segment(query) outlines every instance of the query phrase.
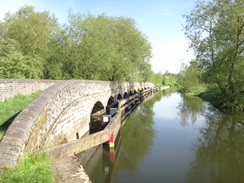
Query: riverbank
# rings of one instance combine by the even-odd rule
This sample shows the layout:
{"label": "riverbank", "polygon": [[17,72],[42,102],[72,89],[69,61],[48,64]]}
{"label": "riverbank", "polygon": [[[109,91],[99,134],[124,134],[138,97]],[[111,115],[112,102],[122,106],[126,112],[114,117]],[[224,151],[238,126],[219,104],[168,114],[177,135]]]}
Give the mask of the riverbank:
{"label": "riverbank", "polygon": [[39,153],[19,160],[18,166],[14,169],[10,168],[5,168],[0,171],[0,183],[19,182],[25,183],[34,182],[57,183],[91,183],[91,182],[87,174],[76,156],[68,156],[64,158],[55,160],[51,160],[45,153]]}
{"label": "riverbank", "polygon": [[15,168],[7,167],[0,169],[0,182],[3,183],[20,183],[18,182],[25,183],[40,182],[51,183],[55,183],[54,180],[50,165],[52,161],[51,160],[45,153],[36,153],[29,156],[25,155],[18,160],[18,164]]}
{"label": "riverbank", "polygon": [[[230,112],[237,111],[235,112],[240,111],[238,112],[244,111],[244,93],[240,93],[232,96],[230,95],[224,95],[217,91],[213,91],[198,89],[200,90],[193,90],[184,94],[188,96],[195,96],[200,98],[205,101],[209,102],[213,106],[219,110],[222,111],[228,111]],[[179,91],[182,93],[184,92]]]}
{"label": "riverbank", "polygon": [[200,94],[197,96],[204,100],[209,102],[215,107],[222,111],[240,111],[238,112],[244,111],[244,93],[240,93],[232,96],[230,95],[224,95],[220,93],[217,94],[213,92],[204,92]]}
{"label": "riverbank", "polygon": [[67,157],[53,161],[51,165],[51,169],[56,183],[91,183],[91,182],[87,174],[84,169],[80,164],[78,158],[75,156],[69,156]]}

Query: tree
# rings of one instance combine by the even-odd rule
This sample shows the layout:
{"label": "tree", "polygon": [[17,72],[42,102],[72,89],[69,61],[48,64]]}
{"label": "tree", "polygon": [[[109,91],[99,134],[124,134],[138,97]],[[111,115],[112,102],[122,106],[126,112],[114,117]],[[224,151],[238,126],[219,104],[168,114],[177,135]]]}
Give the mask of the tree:
{"label": "tree", "polygon": [[37,68],[41,68],[41,66],[37,64],[41,63],[38,61],[40,60],[34,60],[39,58],[30,58],[30,56],[24,56],[18,49],[20,46],[17,41],[8,38],[4,38],[0,37],[0,78],[38,78],[40,74],[41,76],[40,70],[36,69]]}
{"label": "tree", "polygon": [[202,72],[198,65],[196,61],[191,61],[189,66],[183,64],[181,70],[179,74],[180,76],[180,89],[184,92],[190,92],[197,89],[201,86],[202,86],[201,80],[201,76]]}
{"label": "tree", "polygon": [[[1,23],[1,29],[3,33],[4,38],[14,40],[18,43],[18,50],[25,58],[24,60],[30,64],[30,69],[34,69],[33,72],[37,72],[39,74],[28,76],[28,73],[24,74],[28,77],[33,78],[45,78],[45,69],[48,63],[46,62],[50,55],[49,50],[49,45],[50,41],[55,34],[55,31],[59,29],[58,23],[56,18],[50,16],[49,12],[36,12],[33,6],[26,6],[19,9],[16,13],[12,14],[8,13],[5,15],[4,22]],[[19,60],[19,64],[21,64],[23,60]]]}
{"label": "tree", "polygon": [[[88,79],[118,81],[145,81],[150,77],[151,67],[149,60],[151,57],[151,46],[146,37],[136,27],[135,20],[123,17],[112,17],[104,15],[95,16],[90,14],[85,15],[69,13],[69,22],[61,29],[54,16],[50,16],[49,12],[36,12],[33,6],[26,6],[12,14],[8,13],[5,15],[4,22],[0,22],[0,46],[7,45],[6,49],[11,50],[7,52],[0,48],[1,61],[0,66],[1,77],[30,78],[59,79]],[[9,66],[4,69],[4,65]]]}
{"label": "tree", "polygon": [[86,15],[74,14],[70,11],[69,20],[69,24],[66,29],[73,43],[74,48],[73,50],[77,56],[75,60],[73,60],[71,65],[76,65],[77,70],[74,70],[74,75],[80,78],[91,79],[95,79],[117,81],[134,81],[132,80],[142,81],[146,77],[146,73],[149,67],[149,60],[151,56],[151,47],[146,38],[136,29],[134,20],[122,17],[111,17],[103,15],[94,16],[90,14]]}
{"label": "tree", "polygon": [[210,86],[215,88],[216,95],[221,95],[222,101],[219,101],[219,105],[226,106],[232,103],[232,104],[236,105],[236,101],[241,101],[242,108],[244,108],[244,99],[243,94],[244,86],[243,82],[244,74],[243,68],[244,64],[244,24],[244,0],[214,0],[211,2],[197,1],[193,10],[188,14],[184,16],[186,18],[185,33],[191,42],[190,47],[194,49],[197,61],[199,62],[204,70],[204,80]]}

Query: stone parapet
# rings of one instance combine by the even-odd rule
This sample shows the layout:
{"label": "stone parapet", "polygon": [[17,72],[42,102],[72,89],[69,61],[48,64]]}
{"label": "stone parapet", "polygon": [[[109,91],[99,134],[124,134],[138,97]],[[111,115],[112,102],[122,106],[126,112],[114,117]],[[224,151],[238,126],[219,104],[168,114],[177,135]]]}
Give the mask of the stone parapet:
{"label": "stone parapet", "polygon": [[[48,83],[44,86],[48,88],[43,92],[26,107],[14,120],[5,134],[0,143],[0,169],[5,166],[15,166],[19,157],[24,152],[30,152],[30,153],[58,145],[64,142],[70,142],[76,139],[78,133],[80,137],[86,133],[89,129],[90,117],[94,106],[98,102],[106,109],[108,102],[111,97],[117,99],[118,95],[122,96],[126,93],[135,92],[154,87],[152,83],[136,82],[117,82],[82,80],[76,80],[58,81],[44,80],[40,81],[34,80],[24,80],[22,81],[27,89],[28,88],[28,84],[37,86],[39,84],[47,82]],[[11,81],[15,83],[21,84],[21,80],[17,82],[15,80],[10,80],[0,79],[0,86],[10,85]]]}
{"label": "stone parapet", "polygon": [[44,90],[53,85],[61,81],[62,80],[47,80],[29,79],[0,79],[0,102],[4,101],[6,99],[12,98],[16,95],[19,94],[28,95],[32,94],[32,93],[40,90]]}

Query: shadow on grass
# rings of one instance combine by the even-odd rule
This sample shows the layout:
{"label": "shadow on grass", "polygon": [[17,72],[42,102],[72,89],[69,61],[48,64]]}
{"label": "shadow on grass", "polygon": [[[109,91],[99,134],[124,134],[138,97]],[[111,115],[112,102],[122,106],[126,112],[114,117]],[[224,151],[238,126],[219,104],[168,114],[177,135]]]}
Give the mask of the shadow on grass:
{"label": "shadow on grass", "polygon": [[19,112],[15,114],[6,121],[0,126],[0,131],[2,131],[3,135],[2,133],[2,137],[0,133],[0,140],[1,140],[3,136],[9,127],[12,123],[13,121],[19,113]]}

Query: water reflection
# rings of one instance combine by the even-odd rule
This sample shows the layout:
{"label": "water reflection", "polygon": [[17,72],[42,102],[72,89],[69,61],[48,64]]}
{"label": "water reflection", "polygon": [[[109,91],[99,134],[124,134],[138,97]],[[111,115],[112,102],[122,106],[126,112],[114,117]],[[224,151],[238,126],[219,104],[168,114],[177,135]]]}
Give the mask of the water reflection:
{"label": "water reflection", "polygon": [[177,108],[179,112],[178,114],[180,118],[182,127],[183,126],[186,126],[189,122],[194,123],[197,121],[198,116],[202,115],[206,109],[208,105],[207,104],[207,103],[200,99],[200,98],[192,96],[181,95],[182,99],[177,107]]}
{"label": "water reflection", "polygon": [[102,147],[99,156],[93,155],[91,164],[92,168],[88,168],[88,173],[92,181],[96,183],[111,182],[115,183],[126,182],[164,182],[168,183],[172,182],[191,183],[239,183],[243,182],[244,178],[244,113],[223,113],[213,108],[207,103],[196,97],[185,96],[177,93],[165,93],[164,97],[162,93],[158,93],[153,98],[142,105],[132,114],[121,130],[121,138],[117,144],[113,155],[109,149]]}
{"label": "water reflection", "polygon": [[191,162],[191,166],[188,177],[189,182],[195,182],[224,183],[239,183],[243,182],[244,178],[244,123],[243,121],[244,117],[244,113],[227,113],[225,114],[211,107],[205,114],[205,125],[201,128],[200,132],[201,136],[194,142],[193,146],[193,150],[195,154],[195,159]]}
{"label": "water reflection", "polygon": [[209,182],[207,183],[239,183],[243,182],[244,178],[244,113],[224,113],[214,108],[207,103],[196,97],[182,95],[182,99],[177,107],[180,120],[182,126],[186,126],[189,122],[195,123],[199,117],[203,118],[203,124],[200,128],[198,138],[193,143],[192,151],[195,156],[194,157],[190,164],[190,169],[188,173],[188,181],[194,183],[196,182],[201,183]]}
{"label": "water reflection", "polygon": [[150,100],[143,104],[139,107],[140,109],[135,111],[130,117],[127,122],[122,129],[121,134],[122,135],[122,139],[123,153],[121,153],[120,162],[119,161],[120,167],[119,165],[119,170],[131,170],[136,169],[140,161],[149,151],[153,141],[153,139],[156,134],[156,130],[153,128],[154,122],[153,118],[155,114],[152,108],[155,102],[160,100],[162,96],[163,95],[157,94],[156,94],[153,99]]}
{"label": "water reflection", "polygon": [[[126,173],[132,172],[137,169],[139,165],[141,160],[147,155],[150,150],[156,132],[153,127],[154,123],[153,119],[155,114],[153,108],[154,103],[161,100],[162,95],[163,94],[159,93],[154,95],[152,99],[140,105],[138,110],[136,110],[132,113],[120,132],[120,134],[117,138],[115,144],[115,149],[110,150],[108,146],[101,146],[96,149],[97,153],[93,156],[98,158],[91,158],[90,162],[88,163],[81,162],[85,168],[92,182],[100,183],[111,182],[120,182],[120,178],[121,179],[125,180],[128,174]],[[82,159],[86,159],[84,158],[80,157]]]}

